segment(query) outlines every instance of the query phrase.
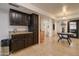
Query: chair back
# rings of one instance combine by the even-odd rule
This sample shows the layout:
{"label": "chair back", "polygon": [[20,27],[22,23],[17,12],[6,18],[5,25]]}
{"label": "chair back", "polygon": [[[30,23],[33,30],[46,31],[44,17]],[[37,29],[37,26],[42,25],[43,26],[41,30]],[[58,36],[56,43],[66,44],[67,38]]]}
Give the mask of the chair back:
{"label": "chair back", "polygon": [[61,38],[62,37],[61,33],[57,33],[59,38]]}

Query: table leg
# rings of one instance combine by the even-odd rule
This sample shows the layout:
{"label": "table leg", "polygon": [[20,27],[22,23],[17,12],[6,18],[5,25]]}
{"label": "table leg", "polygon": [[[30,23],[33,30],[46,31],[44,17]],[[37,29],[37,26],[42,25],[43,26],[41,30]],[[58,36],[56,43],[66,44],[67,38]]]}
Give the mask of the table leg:
{"label": "table leg", "polygon": [[60,37],[58,40],[58,43],[61,39]]}
{"label": "table leg", "polygon": [[70,42],[68,38],[67,40],[70,46]]}

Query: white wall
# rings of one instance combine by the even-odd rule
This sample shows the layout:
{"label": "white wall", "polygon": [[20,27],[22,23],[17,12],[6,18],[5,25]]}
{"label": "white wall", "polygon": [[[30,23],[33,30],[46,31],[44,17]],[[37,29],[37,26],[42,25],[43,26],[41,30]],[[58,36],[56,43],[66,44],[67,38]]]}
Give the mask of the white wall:
{"label": "white wall", "polygon": [[[9,31],[13,31],[15,28],[21,30],[19,31],[24,30],[28,31],[28,26],[10,26],[9,23],[9,9],[5,9],[4,7],[4,9],[0,8],[0,47],[1,45],[1,40],[6,39],[10,38],[9,37]],[[1,54],[1,46],[0,48],[0,56]]]}
{"label": "white wall", "polygon": [[58,21],[55,21],[55,34],[57,34],[57,32],[62,32],[62,26],[61,25],[62,21],[66,24],[65,28],[65,32],[67,32],[67,22],[69,21],[65,20],[64,21],[62,20]]}
{"label": "white wall", "polygon": [[9,38],[9,32],[8,34],[9,28],[8,29],[9,26],[9,11],[5,11],[0,9],[0,40],[7,38]]}
{"label": "white wall", "polygon": [[40,20],[41,18],[41,25],[40,23],[41,27],[40,28],[42,29],[40,30],[45,32],[45,39],[51,38],[53,34],[53,20],[45,16],[41,16]]}
{"label": "white wall", "polygon": [[15,28],[20,30],[24,30],[28,31],[28,26],[10,26],[9,23],[10,25],[9,18],[9,8],[5,9],[7,8],[0,8],[0,40],[4,39],[9,38],[9,31],[13,31]]}
{"label": "white wall", "polygon": [[[8,34],[9,28],[8,29],[9,26],[9,12],[4,10],[1,10],[0,8],[0,47],[1,45],[1,40],[4,39],[9,38],[9,32]],[[0,48],[0,56],[1,54],[1,46]]]}

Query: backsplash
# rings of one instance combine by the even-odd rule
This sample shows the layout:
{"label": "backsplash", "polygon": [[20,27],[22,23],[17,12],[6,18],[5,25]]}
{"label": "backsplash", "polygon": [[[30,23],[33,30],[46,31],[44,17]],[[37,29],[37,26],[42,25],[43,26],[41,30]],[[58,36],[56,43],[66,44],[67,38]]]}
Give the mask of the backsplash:
{"label": "backsplash", "polygon": [[20,31],[27,31],[28,33],[28,26],[9,26],[9,31],[15,31],[13,30]]}

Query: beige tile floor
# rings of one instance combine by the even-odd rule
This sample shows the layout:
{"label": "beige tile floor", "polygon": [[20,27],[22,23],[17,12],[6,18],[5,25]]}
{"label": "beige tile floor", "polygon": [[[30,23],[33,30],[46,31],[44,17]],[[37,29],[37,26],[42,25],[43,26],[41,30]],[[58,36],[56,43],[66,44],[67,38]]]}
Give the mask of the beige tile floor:
{"label": "beige tile floor", "polygon": [[45,43],[39,44],[37,44],[27,48],[21,50],[15,53],[11,54],[11,56],[79,56],[79,39],[76,39],[72,38],[72,42],[70,46],[69,46],[67,41],[65,40],[63,40],[58,43],[57,41],[58,37],[52,37],[51,39],[47,39],[43,42]]}

